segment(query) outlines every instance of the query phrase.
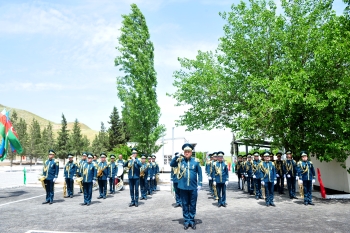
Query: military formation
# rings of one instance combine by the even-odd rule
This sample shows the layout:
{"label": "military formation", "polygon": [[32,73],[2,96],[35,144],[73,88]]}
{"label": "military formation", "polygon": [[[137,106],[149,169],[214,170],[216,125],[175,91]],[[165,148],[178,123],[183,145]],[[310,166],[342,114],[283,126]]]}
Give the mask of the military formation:
{"label": "military formation", "polygon": [[[294,161],[292,152],[289,149],[286,153],[286,160],[281,160],[282,152],[276,153],[277,160],[273,161],[274,156],[271,152],[267,151],[261,154],[258,152],[254,152],[253,155],[249,154],[245,156],[239,155],[235,168],[235,172],[238,177],[238,189],[245,191],[250,195],[255,195],[255,199],[265,199],[266,206],[275,206],[274,199],[274,192],[276,191],[280,194],[284,194],[284,182],[286,178],[289,197],[291,199],[298,199],[296,196],[296,181],[298,181],[301,196],[304,196],[304,205],[313,205],[311,191],[312,193],[312,185],[315,181],[315,170],[312,162],[308,160],[308,155],[306,151],[299,152],[302,160],[298,162]],[[252,157],[254,158],[252,162]]]}
{"label": "military formation", "polygon": [[[91,204],[93,189],[95,187],[99,194],[97,199],[106,199],[108,194],[115,194],[116,190],[123,190],[124,169],[128,174],[131,201],[129,207],[133,206],[138,207],[138,200],[147,200],[147,195],[151,195],[157,191],[157,180],[159,176],[159,165],[155,162],[156,156],[148,156],[148,161],[146,161],[146,156],[142,154],[141,159],[137,158],[138,152],[136,148],[132,148],[132,154],[128,161],[124,161],[122,155],[119,155],[117,162],[115,155],[110,154],[110,162],[107,162],[107,154],[103,152],[100,155],[100,161],[97,160],[97,156],[83,151],[80,162],[73,162],[73,155],[68,152],[68,161],[64,167],[64,181],[63,194],[65,198],[74,198],[74,182],[78,184],[80,189],[78,193],[83,193],[84,198],[82,204],[88,206]],[[55,156],[55,150],[49,150],[48,155],[48,159],[44,162],[42,174],[39,178],[46,192],[46,200],[42,204],[53,204],[54,196],[54,185],[59,173],[59,163]],[[139,199],[139,186],[141,190],[141,196]]]}

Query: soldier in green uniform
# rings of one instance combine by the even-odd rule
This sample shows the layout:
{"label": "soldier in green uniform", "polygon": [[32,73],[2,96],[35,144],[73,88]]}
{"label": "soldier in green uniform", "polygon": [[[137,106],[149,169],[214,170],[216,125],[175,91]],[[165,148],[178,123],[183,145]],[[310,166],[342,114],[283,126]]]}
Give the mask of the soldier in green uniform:
{"label": "soldier in green uniform", "polygon": [[54,160],[55,152],[54,150],[49,150],[49,159],[44,162],[43,171],[42,175],[45,176],[45,180],[44,180],[46,192],[46,201],[41,204],[45,204],[49,203],[50,205],[53,204],[54,194],[54,184],[58,176],[59,170],[59,163]]}
{"label": "soldier in green uniform", "polygon": [[302,158],[302,161],[299,161],[297,165],[298,171],[298,175],[300,178],[299,183],[303,185],[304,193],[304,205],[315,205],[312,201],[312,185],[315,181],[315,171],[313,163],[310,161],[308,161],[308,156],[307,152],[303,151],[300,154]]}
{"label": "soldier in green uniform", "polygon": [[280,194],[284,194],[284,180],[283,165],[283,161],[281,160],[282,152],[279,152],[275,155],[277,156],[277,160],[274,161],[274,163],[276,170],[277,183],[275,188],[279,193]]}

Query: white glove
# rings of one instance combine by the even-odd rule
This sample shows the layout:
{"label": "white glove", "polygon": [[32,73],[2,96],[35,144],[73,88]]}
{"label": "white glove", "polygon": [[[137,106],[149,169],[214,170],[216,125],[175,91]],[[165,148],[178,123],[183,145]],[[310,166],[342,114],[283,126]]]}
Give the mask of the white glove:
{"label": "white glove", "polygon": [[287,177],[290,178],[291,177],[288,173]]}
{"label": "white glove", "polygon": [[300,177],[296,176],[296,180],[299,180],[299,178]]}
{"label": "white glove", "polygon": [[274,184],[275,186],[277,182],[277,181],[275,179]]}
{"label": "white glove", "polygon": [[73,180],[76,180],[76,177],[74,175]]}
{"label": "white glove", "polygon": [[216,182],[214,180],[213,185],[216,186]]}
{"label": "white glove", "polygon": [[245,177],[248,177],[248,174],[245,174]]}
{"label": "white glove", "polygon": [[227,186],[229,182],[227,180],[225,183],[226,187]]}
{"label": "white glove", "polygon": [[212,177],[208,177],[209,180],[212,180]]}
{"label": "white glove", "polygon": [[95,180],[92,181],[94,185],[96,182]]}
{"label": "white glove", "polygon": [[279,174],[275,174],[277,175],[275,176],[279,178],[280,177]]}
{"label": "white glove", "polygon": [[153,176],[152,178],[154,181],[155,177],[155,176]]}
{"label": "white glove", "polygon": [[201,190],[201,186],[198,186],[197,188],[197,192],[199,192]]}
{"label": "white glove", "polygon": [[302,180],[300,180],[298,181],[299,185],[302,185],[303,184]]}
{"label": "white glove", "polygon": [[312,183],[314,184],[315,183],[315,179],[312,179]]}
{"label": "white glove", "polygon": [[57,178],[54,178],[53,180],[54,184]]}
{"label": "white glove", "polygon": [[254,180],[256,177],[254,174],[253,176]]}
{"label": "white glove", "polygon": [[117,178],[117,176],[113,177],[116,178]]}
{"label": "white glove", "polygon": [[284,178],[286,178],[286,175],[284,175]]}
{"label": "white glove", "polygon": [[264,185],[266,183],[263,181],[261,181],[261,184]]}
{"label": "white glove", "polygon": [[172,184],[170,185],[173,185],[173,181],[169,182]]}
{"label": "white glove", "polygon": [[147,177],[147,180],[150,180],[150,177]]}

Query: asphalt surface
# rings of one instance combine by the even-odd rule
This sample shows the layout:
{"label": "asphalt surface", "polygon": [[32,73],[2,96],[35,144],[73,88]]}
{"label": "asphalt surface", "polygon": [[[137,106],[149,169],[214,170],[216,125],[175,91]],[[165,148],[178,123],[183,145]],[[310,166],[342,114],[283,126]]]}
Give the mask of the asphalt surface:
{"label": "asphalt surface", "polygon": [[[79,193],[76,185],[74,198],[63,198],[62,186],[57,186],[53,205],[41,205],[45,198],[45,193],[42,187],[21,187],[0,189],[0,211],[1,217],[0,232],[61,232],[183,232],[182,208],[173,208],[174,200],[170,192],[170,186],[162,186],[162,189],[145,201],[139,201],[139,207],[127,207],[130,201],[129,190],[124,190],[113,195],[108,195],[107,199],[97,199],[98,191],[93,192],[92,206],[79,206],[83,201],[83,196]],[[301,199],[291,200],[285,195],[275,195],[275,201],[276,207],[266,207],[263,200],[257,200],[237,189],[237,182],[231,181],[228,186],[227,197],[228,206],[218,208],[215,201],[208,194],[208,187],[206,183],[198,196],[196,221],[198,232],[349,232],[350,223],[348,217],[350,213],[350,202],[346,200],[323,200],[314,198],[315,206],[304,206]],[[189,228],[187,232],[195,231]]]}

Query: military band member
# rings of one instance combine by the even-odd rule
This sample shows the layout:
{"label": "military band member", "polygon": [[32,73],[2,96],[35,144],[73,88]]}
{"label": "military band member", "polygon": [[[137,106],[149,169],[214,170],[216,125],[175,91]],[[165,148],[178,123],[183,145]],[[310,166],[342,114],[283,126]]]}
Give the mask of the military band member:
{"label": "military band member", "polygon": [[289,149],[286,153],[286,160],[283,164],[283,172],[286,176],[288,189],[290,199],[298,199],[295,195],[295,184],[297,179],[297,165],[296,161],[292,159],[292,153]]}
{"label": "military band member", "polygon": [[118,170],[118,168],[115,162],[115,156],[116,155],[112,154],[110,156],[111,161],[108,166],[109,166],[109,171],[108,175],[109,181],[109,185],[110,193],[113,194],[115,193],[115,180]]}
{"label": "military band member", "polygon": [[265,186],[265,196],[266,206],[275,206],[274,201],[274,184],[276,184],[277,183],[276,178],[276,170],[274,164],[270,161],[270,152],[266,151],[264,154],[264,160],[265,161],[260,164],[260,168],[263,176],[262,179],[261,183]]}
{"label": "military band member", "polygon": [[191,144],[186,143],[181,147],[184,152],[184,158],[180,158],[178,154],[173,158],[170,164],[171,167],[180,167],[179,176],[178,187],[180,190],[180,195],[182,203],[182,209],[184,220],[184,228],[186,231],[190,225],[192,229],[196,229],[196,224],[194,219],[196,214],[196,209],[197,197],[202,185],[202,170],[200,164],[192,156],[192,152],[193,148]]}
{"label": "military band member", "polygon": [[[82,154],[82,158],[79,162],[78,164],[77,175],[78,177],[82,177],[82,172],[81,170],[83,166],[87,161],[87,152],[83,152]],[[83,189],[81,184],[81,187],[79,193],[83,193]]]}
{"label": "military band member", "polygon": [[[217,158],[217,152],[214,152],[212,155],[212,160],[213,158],[211,165],[210,170],[212,181],[214,181],[215,177],[213,172],[214,168],[214,165],[217,160],[218,156]],[[215,187],[213,183],[212,186],[212,191],[213,189],[212,195],[214,199],[215,200],[219,200],[217,191],[216,186]]]}
{"label": "military band member", "polygon": [[68,155],[69,162],[65,165],[64,172],[64,176],[66,184],[67,192],[67,196],[65,196],[66,198],[71,197],[69,198],[73,198],[74,190],[74,181],[76,178],[77,166],[73,161],[73,156],[70,152]]}
{"label": "military band member", "polygon": [[109,166],[106,160],[106,155],[103,151],[100,155],[100,160],[101,160],[98,164],[98,175],[97,175],[99,190],[99,196],[96,198],[98,199],[102,199],[100,198],[106,199],[107,193],[107,180],[110,172],[109,170]]}
{"label": "military band member", "polygon": [[261,180],[262,176],[261,171],[259,167],[259,164],[263,161],[259,160],[259,152],[254,152],[253,171],[253,178],[255,186],[255,196],[257,200],[263,198],[262,195],[261,184]]}
{"label": "military band member", "polygon": [[147,200],[147,186],[148,168],[148,164],[146,162],[146,156],[142,154],[141,159],[140,177],[140,182],[141,196],[140,200]]}
{"label": "military band member", "polygon": [[243,189],[243,187],[241,187],[241,183],[243,183],[242,180],[241,168],[242,164],[242,155],[238,155],[238,159],[235,170],[236,173],[238,178],[238,189]]}
{"label": "military band member", "polygon": [[245,166],[245,174],[247,184],[247,188],[248,192],[250,195],[254,195],[254,191],[253,170],[253,161],[251,159],[251,154],[248,154],[247,159],[247,163],[246,161],[244,168]]}
{"label": "military band member", "polygon": [[277,156],[277,160],[274,161],[274,164],[276,169],[276,173],[277,181],[276,188],[279,193],[280,194],[284,194],[284,178],[283,165],[283,161],[281,160],[282,152],[279,152],[275,155]]}
{"label": "military band member", "polygon": [[137,154],[138,152],[136,148],[132,148],[132,154],[131,159],[124,163],[124,167],[129,167],[128,176],[130,190],[131,202],[129,205],[129,208],[133,206],[138,207],[139,193],[140,172],[141,164],[140,160],[137,159]]}
{"label": "military band member", "polygon": [[[171,167],[171,186],[173,187],[175,195],[175,208],[178,207],[182,206],[182,204],[180,196],[180,189],[178,187],[178,177],[177,179],[178,173],[178,167]],[[179,152],[176,152],[175,155],[175,157],[179,155]]]}
{"label": "military band member", "polygon": [[147,185],[147,193],[148,195],[152,195],[153,193],[153,181],[152,177],[154,176],[154,170],[152,160],[152,158],[149,154],[147,158],[148,160],[148,168]]}
{"label": "military band member", "polygon": [[54,184],[58,176],[59,169],[59,165],[58,164],[55,160],[54,158],[55,154],[55,150],[49,150],[48,154],[48,158],[49,159],[44,162],[43,171],[42,175],[45,176],[44,185],[45,183],[46,197],[46,201],[41,204],[45,204],[49,203],[50,205],[53,204],[54,194]]}
{"label": "military band member", "polygon": [[245,166],[245,164],[247,160],[247,155],[243,155],[245,156],[242,156],[242,160],[240,168],[240,170],[242,181],[242,191],[244,191],[245,184],[247,180],[246,177],[247,173],[246,175]]}
{"label": "military band member", "polygon": [[82,171],[83,183],[84,202],[80,205],[85,205],[89,206],[91,203],[92,195],[92,191],[93,185],[96,181],[97,173],[97,169],[93,163],[92,161],[93,157],[91,153],[88,154],[88,159],[87,163],[84,164],[81,170]]}
{"label": "military band member", "polygon": [[157,162],[156,161],[156,156],[154,155],[152,155],[152,159],[154,172],[154,176],[152,177],[153,179],[154,184],[153,189],[154,192],[157,191],[157,181],[156,177],[158,176],[159,178],[159,166]]}
{"label": "military band member", "polygon": [[[118,166],[122,166],[122,168],[125,162],[123,159],[122,153],[121,155],[120,153],[118,157],[117,164]],[[124,171],[120,177],[122,181],[123,179],[124,181]]]}
{"label": "military band member", "polygon": [[210,154],[208,155],[209,159],[206,161],[205,170],[206,174],[207,174],[209,186],[209,191],[211,195],[213,193],[212,186],[213,180],[211,176],[211,164],[213,159],[212,158],[212,154]]}
{"label": "military band member", "polygon": [[302,161],[299,161],[297,165],[298,171],[298,175],[300,178],[299,183],[303,185],[304,193],[304,205],[315,205],[312,201],[312,185],[315,181],[315,171],[313,163],[310,161],[308,161],[308,156],[307,152],[303,151],[300,154],[302,158]]}
{"label": "military band member", "polygon": [[217,190],[218,198],[218,207],[222,207],[221,206],[225,207],[227,206],[226,199],[226,188],[228,184],[229,180],[229,176],[227,164],[223,161],[224,152],[220,151],[218,152],[217,153],[217,160],[213,165],[213,171],[212,171],[214,178],[213,185],[215,185]]}

